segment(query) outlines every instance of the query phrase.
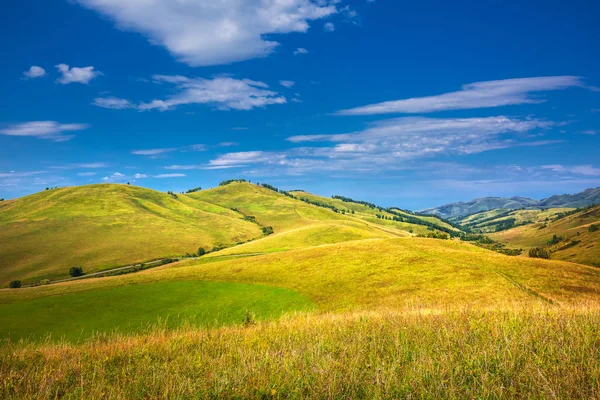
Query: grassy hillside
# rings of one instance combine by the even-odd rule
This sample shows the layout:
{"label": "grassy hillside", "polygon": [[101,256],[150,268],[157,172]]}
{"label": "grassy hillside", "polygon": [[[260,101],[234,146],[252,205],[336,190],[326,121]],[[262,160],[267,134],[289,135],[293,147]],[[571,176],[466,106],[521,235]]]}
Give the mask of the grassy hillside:
{"label": "grassy hillside", "polygon": [[0,203],[0,286],[6,286],[9,281],[18,279],[24,282],[34,282],[42,278],[59,278],[67,276],[69,268],[75,265],[83,267],[86,273],[156,258],[194,252],[200,247],[209,248],[218,245],[229,245],[263,236],[259,226],[244,220],[241,214],[220,206],[182,195],[175,198],[168,194],[138,187],[123,185],[91,185],[51,190],[14,200]]}
{"label": "grassy hillside", "polygon": [[335,208],[349,216],[367,221],[371,223],[393,228],[402,231],[417,234],[428,234],[428,226],[422,224],[407,222],[394,221],[393,218],[398,217],[405,219],[415,219],[442,229],[459,232],[460,230],[437,218],[432,216],[425,216],[409,214],[402,210],[395,208],[390,209],[395,213],[389,212],[383,208],[379,208],[374,205],[368,205],[357,202],[344,200],[337,198],[329,198],[316,195],[302,191],[292,191],[291,194],[302,200],[305,199],[315,204],[322,204]]}
{"label": "grassy hillside", "polygon": [[497,209],[471,215],[456,220],[463,226],[480,233],[489,233],[509,229],[515,226],[547,222],[575,209],[572,208],[552,208],[544,210],[537,209],[517,210]]}
{"label": "grassy hillside", "polygon": [[[592,225],[600,226],[600,206],[595,206],[572,214],[554,221],[542,219],[533,224],[519,227],[489,235],[493,239],[507,245],[507,247],[528,249],[534,247],[546,247],[550,252],[553,259],[565,260],[592,265],[600,266],[600,229],[593,231]],[[555,235],[560,239],[557,243],[549,244]]]}
{"label": "grassy hillside", "polygon": [[[285,290],[281,298],[304,299],[299,305],[311,304],[322,311],[365,310],[410,307],[437,309],[473,307],[481,309],[496,309],[516,306],[571,305],[600,300],[600,271],[591,267],[565,262],[504,256],[464,243],[445,240],[406,238],[402,239],[367,239],[255,256],[228,258],[204,257],[129,275],[81,281],[17,290],[3,290],[0,299],[0,326],[10,327],[10,332],[22,333],[32,326],[31,319],[37,319],[35,333],[64,333],[64,326],[77,327],[77,331],[93,329],[103,332],[114,330],[133,331],[128,315],[140,313],[142,319],[133,319],[139,329],[146,315],[148,323],[156,322],[156,316],[199,315],[198,320],[206,322],[205,313],[214,316],[200,304],[209,304],[202,293],[190,297],[168,286],[176,283],[194,281],[268,286]],[[76,306],[78,299],[110,298],[114,295],[123,299],[108,306],[95,306],[84,312]],[[240,295],[230,308],[224,307],[219,310],[242,310],[252,302]],[[132,296],[130,310],[114,312],[124,304],[128,304],[127,295]],[[149,297],[155,299],[147,313],[141,304]],[[69,298],[60,296],[73,296],[73,308],[59,306],[70,304]],[[225,295],[223,305],[231,302]],[[147,287],[161,296],[152,295]],[[111,321],[104,325],[97,321]],[[295,308],[291,305],[282,309]]]}

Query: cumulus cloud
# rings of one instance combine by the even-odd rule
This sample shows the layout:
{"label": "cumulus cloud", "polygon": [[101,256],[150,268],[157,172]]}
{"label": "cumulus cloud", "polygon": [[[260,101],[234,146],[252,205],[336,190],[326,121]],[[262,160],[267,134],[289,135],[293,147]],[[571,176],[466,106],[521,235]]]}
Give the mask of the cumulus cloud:
{"label": "cumulus cloud", "polygon": [[104,108],[115,109],[124,109],[136,107],[129,100],[113,97],[105,97],[103,98],[95,98],[92,103],[93,105]]}
{"label": "cumulus cloud", "polygon": [[283,34],[295,32],[306,32],[309,28],[309,22],[333,15],[337,12],[336,4],[340,0],[223,0],[219,1],[207,0],[183,1],[162,0],[144,1],[98,0],[75,0],[80,4],[112,18],[120,29],[142,33],[153,44],[163,46],[179,60],[193,66],[204,66],[226,64],[269,55],[280,44],[274,40],[273,34]]}
{"label": "cumulus cloud", "polygon": [[29,79],[32,79],[46,76],[46,72],[42,67],[36,66],[31,66],[28,70],[23,73],[24,76]]}
{"label": "cumulus cloud", "polygon": [[268,85],[262,82],[245,79],[237,79],[229,77],[218,77],[213,79],[191,78],[180,76],[172,76],[157,75],[153,78],[157,82],[162,82],[176,85],[176,93],[164,100],[154,100],[148,103],[143,103],[137,107],[141,110],[147,110],[158,109],[162,111],[173,109],[181,105],[194,104],[209,104],[220,110],[248,110],[273,104],[286,104],[286,98],[268,89]]}
{"label": "cumulus cloud", "polygon": [[148,175],[144,174],[136,173],[134,176],[135,179],[143,179],[148,177]]}
{"label": "cumulus cloud", "polygon": [[303,48],[298,48],[292,53],[295,55],[300,55],[307,54],[310,52],[307,49]]}
{"label": "cumulus cloud", "polygon": [[66,132],[71,132],[83,130],[89,128],[89,124],[72,123],[68,124],[64,124],[54,121],[32,121],[29,122],[13,125],[3,129],[0,129],[0,134],[15,136],[27,136],[56,141],[58,142],[72,139],[75,135],[67,135]]}
{"label": "cumulus cloud", "polygon": [[433,96],[422,97],[383,102],[340,111],[335,114],[340,115],[369,115],[393,113],[425,113],[448,110],[472,109],[524,104],[533,104],[545,102],[543,98],[531,96],[533,93],[565,89],[573,87],[585,87],[581,78],[574,76],[551,76],[549,77],[538,77],[477,82],[465,85],[459,91]]}
{"label": "cumulus cloud", "polygon": [[103,177],[102,180],[106,182],[117,182],[127,180],[127,177],[123,174],[119,172],[116,172],[108,176]]}
{"label": "cumulus cloud", "polygon": [[70,68],[68,64],[59,64],[55,66],[62,75],[63,76],[56,81],[62,84],[78,83],[87,84],[92,80],[102,74],[96,70],[95,70],[93,66],[84,67],[80,68],[78,67],[74,67]]}

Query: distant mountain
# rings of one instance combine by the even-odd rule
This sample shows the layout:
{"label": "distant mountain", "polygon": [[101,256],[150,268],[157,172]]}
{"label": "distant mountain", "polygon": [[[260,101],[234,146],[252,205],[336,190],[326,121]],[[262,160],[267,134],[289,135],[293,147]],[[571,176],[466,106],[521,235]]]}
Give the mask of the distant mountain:
{"label": "distant mountain", "polygon": [[504,198],[500,197],[489,197],[472,200],[468,202],[463,202],[453,203],[437,207],[421,210],[420,213],[428,215],[433,215],[448,219],[461,217],[472,214],[500,208],[510,210],[525,208],[568,207],[578,208],[600,203],[600,187],[593,189],[588,189],[580,193],[572,194],[556,195],[539,201],[534,199],[521,197]]}
{"label": "distant mountain", "polygon": [[585,191],[575,194],[556,195],[540,201],[539,204],[540,207],[572,207],[576,208],[583,207],[595,204],[600,204],[600,187],[593,189],[586,189]]}

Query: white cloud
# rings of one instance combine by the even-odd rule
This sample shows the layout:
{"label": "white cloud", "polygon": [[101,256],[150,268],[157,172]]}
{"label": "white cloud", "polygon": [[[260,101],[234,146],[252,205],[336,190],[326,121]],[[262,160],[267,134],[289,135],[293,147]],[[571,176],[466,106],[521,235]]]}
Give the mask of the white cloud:
{"label": "white cloud", "polygon": [[101,162],[93,162],[89,163],[75,163],[57,166],[53,166],[49,168],[61,170],[80,169],[97,169],[106,168],[109,166],[107,163]]}
{"label": "white cloud", "polygon": [[298,48],[292,53],[295,55],[300,55],[307,54],[310,52],[307,49],[303,48]]}
{"label": "white cloud", "polygon": [[108,16],[116,22],[119,28],[142,33],[153,44],[165,47],[179,60],[193,66],[204,66],[226,64],[269,55],[280,44],[273,40],[273,34],[282,34],[294,32],[306,32],[309,28],[309,22],[335,14],[337,10],[335,4],[340,1],[316,0],[206,0],[184,1],[162,0],[145,1],[101,0],[75,0],[80,4]]}
{"label": "white cloud", "polygon": [[110,182],[121,181],[127,180],[127,177],[123,174],[119,172],[116,172],[111,175],[103,177],[102,180],[106,182]]}
{"label": "white cloud", "polygon": [[565,166],[558,164],[552,165],[545,165],[540,168],[550,170],[554,172],[561,173],[568,173],[577,175],[592,176],[600,176],[600,168],[596,168],[591,165],[585,165]]}
{"label": "white cloud", "polygon": [[31,66],[28,70],[23,73],[24,76],[29,79],[32,79],[46,76],[46,72],[42,67],[36,66]]}
{"label": "white cloud", "polygon": [[478,82],[465,85],[459,91],[433,96],[403,99],[403,100],[390,101],[339,111],[336,115],[368,115],[392,113],[423,113],[450,110],[486,108],[510,105],[543,103],[544,99],[532,96],[531,93],[566,89],[572,87],[585,87],[580,77],[572,76],[551,76]]}
{"label": "white cloud", "polygon": [[115,109],[124,109],[136,107],[129,100],[113,97],[106,97],[104,98],[95,98],[92,103],[93,105],[104,108]]}
{"label": "white cloud", "polygon": [[598,131],[594,130],[585,130],[580,133],[584,134],[589,135],[594,135],[598,134]]}
{"label": "white cloud", "polygon": [[93,79],[101,75],[101,72],[94,70],[93,66],[84,67],[80,68],[78,67],[74,67],[70,68],[68,64],[59,64],[55,66],[62,75],[63,76],[56,81],[62,84],[78,83],[87,84]]}
{"label": "white cloud", "polygon": [[164,76],[158,75],[154,77],[155,81],[176,84],[177,92],[165,100],[156,100],[139,105],[140,110],[158,109],[162,111],[173,109],[181,105],[194,104],[208,104],[213,105],[220,110],[248,110],[273,104],[286,104],[286,98],[273,91],[268,90],[268,85],[262,82],[245,79],[237,79],[229,77],[218,77],[213,79],[193,78],[178,76]]}
{"label": "white cloud", "polygon": [[335,30],[335,26],[332,22],[328,22],[324,24],[324,30],[330,32],[336,31]]}
{"label": "white cloud", "polygon": [[15,136],[27,136],[34,137],[56,141],[66,141],[72,139],[75,135],[65,135],[64,132],[71,132],[83,130],[89,128],[88,124],[73,123],[67,124],[62,124],[55,121],[33,121],[24,123],[12,125],[7,128],[0,130],[0,134]]}
{"label": "white cloud", "polygon": [[560,141],[540,140],[538,130],[552,127],[552,122],[534,119],[517,119],[500,116],[483,118],[443,119],[416,117],[408,117],[385,120],[372,124],[362,131],[344,134],[306,135],[289,137],[291,143],[320,143],[314,147],[299,147],[284,151],[276,152],[253,151],[228,153],[215,158],[208,163],[210,167],[229,168],[253,166],[279,174],[301,174],[313,171],[355,171],[377,173],[386,170],[396,170],[403,169],[419,160],[451,155],[463,155],[521,146],[539,146],[553,144]]}
{"label": "white cloud", "polygon": [[175,173],[172,174],[161,174],[153,176],[153,178],[163,179],[168,178],[172,178],[185,177],[187,176],[185,174]]}
{"label": "white cloud", "polygon": [[281,85],[287,88],[291,88],[295,85],[295,81],[287,80],[281,80],[279,81],[280,85]]}
{"label": "white cloud", "polygon": [[136,155],[151,156],[155,156],[166,153],[175,151],[179,148],[155,148],[157,149],[136,150],[135,150],[130,153]]}
{"label": "white cloud", "polygon": [[148,177],[148,175],[144,174],[136,173],[134,176],[135,179],[143,179]]}
{"label": "white cloud", "polygon": [[87,177],[94,176],[98,173],[94,172],[80,172],[82,173],[78,173],[77,175],[83,177]]}

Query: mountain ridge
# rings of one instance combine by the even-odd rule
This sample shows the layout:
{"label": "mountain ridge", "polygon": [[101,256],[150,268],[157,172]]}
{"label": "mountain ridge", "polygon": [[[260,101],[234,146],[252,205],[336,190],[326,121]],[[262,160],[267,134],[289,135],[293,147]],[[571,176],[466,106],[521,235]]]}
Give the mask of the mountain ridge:
{"label": "mountain ridge", "polygon": [[510,210],[525,208],[545,208],[549,207],[572,208],[577,208],[584,207],[596,204],[600,204],[600,187],[595,188],[589,188],[579,193],[555,195],[539,200],[518,196],[514,196],[509,198],[501,197],[486,197],[474,199],[470,201],[450,203],[436,207],[429,208],[419,211],[420,214],[438,216],[444,218],[458,218],[477,213],[491,210],[499,208]]}

